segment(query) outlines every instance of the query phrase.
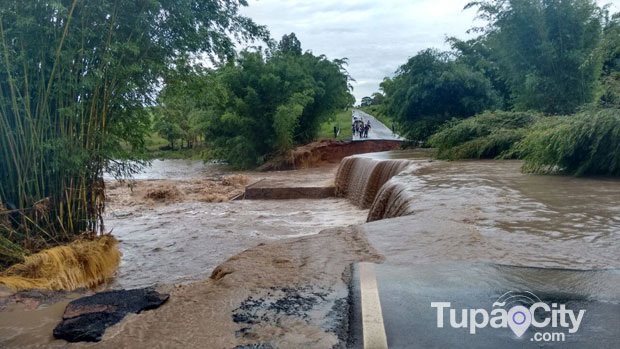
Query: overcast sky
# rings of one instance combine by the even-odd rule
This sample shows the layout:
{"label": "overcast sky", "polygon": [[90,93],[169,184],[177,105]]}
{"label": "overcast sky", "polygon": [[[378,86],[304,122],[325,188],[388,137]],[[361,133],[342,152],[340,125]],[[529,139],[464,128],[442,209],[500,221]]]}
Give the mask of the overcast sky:
{"label": "overcast sky", "polygon": [[[304,50],[311,50],[315,55],[324,54],[330,59],[348,57],[349,61],[348,71],[356,81],[353,93],[359,103],[362,97],[367,96],[378,90],[379,84],[385,76],[391,76],[396,69],[419,51],[431,47],[448,50],[445,40],[446,36],[455,36],[463,39],[468,38],[466,31],[473,26],[482,24],[474,21],[476,9],[462,10],[470,0],[319,0],[249,0],[249,7],[243,9],[242,14],[250,17],[260,24],[267,25],[273,38],[279,41],[282,35],[295,32]],[[602,0],[598,3],[614,3],[614,11],[620,10],[620,0]]]}

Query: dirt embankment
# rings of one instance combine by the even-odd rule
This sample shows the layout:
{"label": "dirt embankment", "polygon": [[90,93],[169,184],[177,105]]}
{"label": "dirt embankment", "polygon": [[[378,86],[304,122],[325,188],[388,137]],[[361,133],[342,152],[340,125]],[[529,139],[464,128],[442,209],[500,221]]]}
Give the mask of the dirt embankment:
{"label": "dirt embankment", "polygon": [[286,155],[277,157],[266,163],[259,168],[260,171],[271,171],[299,169],[316,167],[331,163],[338,163],[345,157],[358,154],[387,151],[401,148],[402,142],[398,141],[378,140],[359,141],[353,142],[349,141],[347,142],[328,140],[315,142],[296,148]]}
{"label": "dirt embankment", "polygon": [[331,347],[343,343],[347,329],[349,265],[358,261],[380,262],[382,257],[377,254],[367,240],[363,231],[356,227],[326,230],[317,235],[263,244],[234,256],[215,269],[208,280],[178,287],[172,290],[169,302],[160,308],[137,316],[131,315],[124,321],[106,332],[103,344],[109,347],[143,346],[178,346],[201,347],[208,343],[211,348],[230,348],[240,345],[261,345],[277,347]]}

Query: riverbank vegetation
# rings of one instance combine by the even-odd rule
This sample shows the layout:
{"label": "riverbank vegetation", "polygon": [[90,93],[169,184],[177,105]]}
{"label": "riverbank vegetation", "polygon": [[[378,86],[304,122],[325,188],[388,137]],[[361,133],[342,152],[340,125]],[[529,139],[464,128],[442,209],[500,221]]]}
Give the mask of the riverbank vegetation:
{"label": "riverbank vegetation", "polygon": [[486,112],[471,118],[453,121],[445,124],[441,130],[430,137],[429,143],[437,148],[436,154],[439,158],[452,160],[470,158],[480,159],[507,158],[519,157],[513,150],[514,145],[525,137],[527,129],[543,116],[525,112],[514,112],[498,111],[496,112]]}
{"label": "riverbank vegetation", "polygon": [[246,1],[184,0],[117,1],[32,1],[8,0],[0,4],[0,267],[24,261],[27,256],[50,246],[65,244],[79,238],[91,239],[104,233],[102,216],[105,198],[103,176],[104,170],[118,175],[131,174],[142,161],[139,155],[144,151],[144,137],[150,130],[149,105],[153,105],[153,99],[162,80],[173,67],[179,68],[188,61],[179,58],[195,56],[208,57],[214,62],[227,60],[235,55],[235,40],[268,39],[268,34],[265,28],[238,14],[239,7],[246,5]]}
{"label": "riverbank vegetation", "polygon": [[[320,129],[316,137],[318,141],[324,140],[335,139],[343,141],[352,140],[352,110],[348,109],[336,113],[326,121],[321,124]],[[334,137],[334,127],[341,129],[337,137]]]}
{"label": "riverbank vegetation", "polygon": [[168,140],[172,148],[175,138],[184,141],[191,148],[201,136],[209,150],[206,158],[224,161],[235,168],[251,168],[261,165],[269,159],[290,151],[295,145],[306,144],[316,139],[320,132],[322,125],[333,121],[333,115],[353,104],[354,99],[350,93],[350,78],[346,70],[346,60],[330,60],[323,56],[315,56],[310,51],[302,52],[301,44],[293,33],[284,36],[278,44],[272,43],[268,49],[244,50],[234,59],[213,69],[196,66],[191,69],[173,71],[166,79],[166,84],[158,99],[158,105],[153,109],[157,133]]}
{"label": "riverbank vegetation", "polygon": [[109,235],[95,241],[85,240],[78,240],[64,246],[56,246],[25,257],[25,262],[13,265],[0,276],[0,284],[14,290],[40,289],[45,290],[73,290],[86,287],[93,288],[102,284],[115,274],[121,258],[121,254],[117,247],[118,241]]}
{"label": "riverbank vegetation", "polygon": [[575,0],[558,2],[537,0],[511,1],[471,1],[466,8],[477,8],[480,17],[488,24],[484,27],[471,29],[480,36],[466,41],[448,38],[452,51],[442,52],[431,49],[420,52],[398,69],[394,77],[385,79],[381,85],[382,98],[368,97],[367,102],[379,112],[393,117],[401,131],[411,140],[438,147],[438,157],[448,159],[477,158],[517,158],[525,160],[524,171],[539,173],[566,173],[578,175],[618,175],[620,92],[620,14],[612,14],[592,0]]}

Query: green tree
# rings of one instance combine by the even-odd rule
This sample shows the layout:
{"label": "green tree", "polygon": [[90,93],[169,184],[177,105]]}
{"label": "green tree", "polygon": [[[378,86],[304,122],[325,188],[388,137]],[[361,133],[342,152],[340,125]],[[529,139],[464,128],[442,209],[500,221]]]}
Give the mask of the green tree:
{"label": "green tree", "polygon": [[298,56],[302,54],[302,50],[301,43],[296,36],[294,32],[288,35],[284,34],[278,46],[279,51],[284,54],[293,54]]}
{"label": "green tree", "polygon": [[499,71],[510,90],[514,107],[519,110],[535,110],[553,114],[572,113],[580,106],[594,100],[600,68],[599,60],[591,58],[601,38],[603,13],[593,0],[487,0],[470,2],[466,8],[477,7],[481,17],[490,23],[484,30],[485,41],[489,48],[492,58],[499,66]]}
{"label": "green tree", "polygon": [[372,101],[371,105],[379,105],[383,104],[384,99],[384,95],[378,92],[376,92],[371,95]]}
{"label": "green tree", "polygon": [[470,67],[473,71],[480,72],[486,76],[489,80],[494,89],[500,98],[498,107],[504,110],[508,110],[512,109],[511,93],[504,77],[501,73],[501,68],[493,56],[489,38],[483,35],[476,38],[464,41],[454,37],[447,38],[447,40],[455,54],[457,62]]}
{"label": "green tree", "polygon": [[302,144],[312,141],[319,130],[321,123],[328,120],[333,113],[352,104],[354,100],[349,91],[349,77],[344,68],[345,60],[330,61],[324,56],[315,56],[309,52],[299,55],[294,52],[276,50],[265,53],[260,50],[256,52],[243,51],[237,60],[222,66],[197,79],[216,87],[217,92],[208,100],[202,99],[200,108],[204,113],[204,130],[207,141],[214,152],[214,156],[236,167],[248,168],[259,165],[270,157],[287,151],[297,144]]}
{"label": "green tree", "polygon": [[373,100],[372,97],[367,96],[362,98],[360,106],[361,105],[363,107],[372,105]]}
{"label": "green tree", "polygon": [[488,79],[482,73],[473,71],[469,66],[453,61],[448,53],[441,52],[431,49],[419,53],[398,69],[394,78],[384,80],[381,87],[385,94],[385,112],[393,117],[404,129],[409,139],[418,141],[427,139],[442,123],[453,118],[462,118],[471,116],[488,109],[493,109],[497,103],[497,96]]}
{"label": "green tree", "polygon": [[601,83],[601,93],[597,103],[602,107],[611,108],[620,108],[620,13],[616,13],[608,20],[605,26],[603,39],[600,44],[598,49],[602,64],[602,69],[600,81]]}
{"label": "green tree", "polygon": [[153,131],[157,132],[160,136],[166,139],[169,143],[171,148],[174,149],[176,141],[184,136],[183,131],[179,125],[180,124],[176,116],[177,116],[175,111],[172,106],[157,108],[154,112],[154,116]]}

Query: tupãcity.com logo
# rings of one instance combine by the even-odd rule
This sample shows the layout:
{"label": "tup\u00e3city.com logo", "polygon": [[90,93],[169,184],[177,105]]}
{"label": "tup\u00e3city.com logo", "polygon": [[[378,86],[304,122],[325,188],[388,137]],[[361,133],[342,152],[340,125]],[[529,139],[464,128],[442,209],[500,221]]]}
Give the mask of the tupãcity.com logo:
{"label": "tup\u00e3city.com logo", "polygon": [[[449,316],[449,325],[453,328],[469,329],[470,334],[476,334],[477,330],[490,326],[495,329],[509,327],[517,338],[522,337],[530,327],[540,329],[550,327],[555,329],[559,328],[567,330],[570,335],[578,331],[584,316],[585,310],[574,311],[566,308],[566,304],[551,303],[550,305],[542,301],[533,293],[528,291],[519,293],[510,291],[499,297],[497,301],[492,304],[493,309],[489,312],[485,309],[453,309],[450,302],[431,302],[431,307],[437,310],[437,328],[445,328],[445,318]],[[538,341],[552,342],[565,340],[565,332],[537,332],[532,336],[531,341]]]}

